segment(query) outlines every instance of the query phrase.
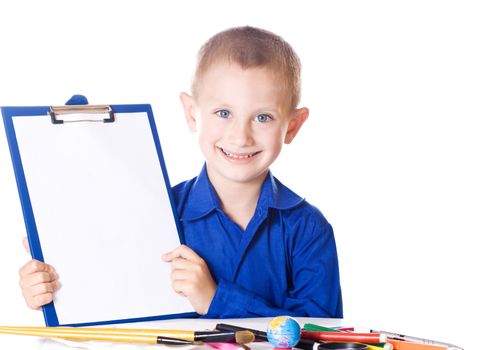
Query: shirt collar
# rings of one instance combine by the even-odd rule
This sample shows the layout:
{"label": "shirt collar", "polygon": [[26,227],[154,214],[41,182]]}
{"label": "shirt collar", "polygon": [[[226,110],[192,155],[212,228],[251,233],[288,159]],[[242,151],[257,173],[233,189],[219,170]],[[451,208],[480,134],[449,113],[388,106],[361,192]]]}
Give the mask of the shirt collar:
{"label": "shirt collar", "polygon": [[261,189],[260,196],[257,207],[260,209],[264,210],[268,208],[272,208],[280,210],[286,210],[295,207],[305,200],[299,196],[287,187],[281,183],[278,179],[274,177],[270,171],[269,171],[267,176],[263,184]]}
{"label": "shirt collar", "polygon": [[[204,165],[200,173],[194,182],[190,190],[181,219],[182,220],[196,220],[206,215],[215,210],[221,210],[220,201],[207,175],[206,165]],[[266,211],[270,208],[281,210],[286,210],[295,207],[305,200],[285,186],[277,179],[269,171],[266,178],[263,182],[257,206],[257,211]]]}
{"label": "shirt collar", "polygon": [[185,208],[180,219],[183,220],[194,220],[209,214],[212,210],[221,209],[220,202],[212,185],[207,176],[206,163],[202,169],[199,175],[197,176],[192,185],[185,203]]}

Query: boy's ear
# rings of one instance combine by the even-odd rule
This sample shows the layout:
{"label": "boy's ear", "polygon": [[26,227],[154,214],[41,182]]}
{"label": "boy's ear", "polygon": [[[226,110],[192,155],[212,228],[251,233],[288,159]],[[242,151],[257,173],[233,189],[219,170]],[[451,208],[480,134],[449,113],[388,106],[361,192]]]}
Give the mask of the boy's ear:
{"label": "boy's ear", "polygon": [[296,110],[292,116],[288,126],[284,141],[285,144],[290,144],[293,140],[302,126],[309,116],[309,109],[305,107]]}
{"label": "boy's ear", "polygon": [[180,92],[180,97],[184,111],[187,123],[190,131],[192,132],[196,132],[197,130],[197,123],[195,113],[195,103],[193,97],[188,94],[184,92]]}

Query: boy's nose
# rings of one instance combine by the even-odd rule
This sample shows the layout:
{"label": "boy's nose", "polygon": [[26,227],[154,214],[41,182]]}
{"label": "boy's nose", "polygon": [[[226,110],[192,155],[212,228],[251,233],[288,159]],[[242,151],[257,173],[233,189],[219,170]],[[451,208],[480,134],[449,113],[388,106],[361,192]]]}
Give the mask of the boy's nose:
{"label": "boy's nose", "polygon": [[240,146],[250,146],[254,144],[254,140],[252,136],[252,132],[250,123],[239,120],[236,120],[232,122],[228,131],[228,137],[230,142],[235,145]]}

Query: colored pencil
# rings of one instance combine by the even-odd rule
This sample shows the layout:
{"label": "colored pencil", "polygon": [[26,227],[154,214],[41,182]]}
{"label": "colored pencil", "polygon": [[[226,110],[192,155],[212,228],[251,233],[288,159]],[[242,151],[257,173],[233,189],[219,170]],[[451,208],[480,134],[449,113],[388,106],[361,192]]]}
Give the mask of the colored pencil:
{"label": "colored pencil", "polygon": [[[310,323],[306,323],[303,327],[303,330],[312,331],[324,331],[337,332],[341,332],[343,331],[348,332],[348,330],[354,330],[354,328],[353,327],[343,328],[331,328],[314,324]],[[370,344],[366,344],[367,346],[368,350],[392,350],[392,345],[387,343],[377,343],[372,345]],[[361,344],[365,344],[366,343],[359,343]]]}
{"label": "colored pencil", "polygon": [[441,346],[451,349],[463,350],[461,347],[451,344],[439,341],[433,340],[417,337],[409,336],[401,334],[391,332],[370,330],[370,332],[384,334],[389,340],[391,339],[400,340],[418,343],[425,344]]}
{"label": "colored pencil", "polygon": [[390,339],[388,339],[387,342],[393,345],[393,350],[446,350],[451,349],[443,346],[424,344],[400,340]]}
{"label": "colored pencil", "polygon": [[45,337],[70,339],[77,340],[94,340],[124,342],[130,342],[152,344],[170,344],[171,339],[185,341],[190,343],[199,342],[234,342],[242,344],[250,342],[254,340],[254,334],[248,331],[229,332],[209,331],[169,330],[151,329],[104,328],[46,327],[16,327],[0,326],[0,334],[12,334]]}
{"label": "colored pencil", "polygon": [[337,332],[341,331],[341,330],[335,327],[327,327],[314,324],[310,323],[305,323],[303,326],[303,330],[308,331],[322,331]]}

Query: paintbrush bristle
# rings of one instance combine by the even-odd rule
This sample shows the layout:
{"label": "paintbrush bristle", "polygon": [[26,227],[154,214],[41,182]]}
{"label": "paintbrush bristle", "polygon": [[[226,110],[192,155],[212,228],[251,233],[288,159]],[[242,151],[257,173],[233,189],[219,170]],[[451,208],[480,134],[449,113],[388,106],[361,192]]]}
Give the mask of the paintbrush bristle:
{"label": "paintbrush bristle", "polygon": [[252,342],[255,340],[255,336],[254,335],[251,331],[243,330],[241,331],[239,331],[235,332],[235,342],[239,344],[244,344]]}

